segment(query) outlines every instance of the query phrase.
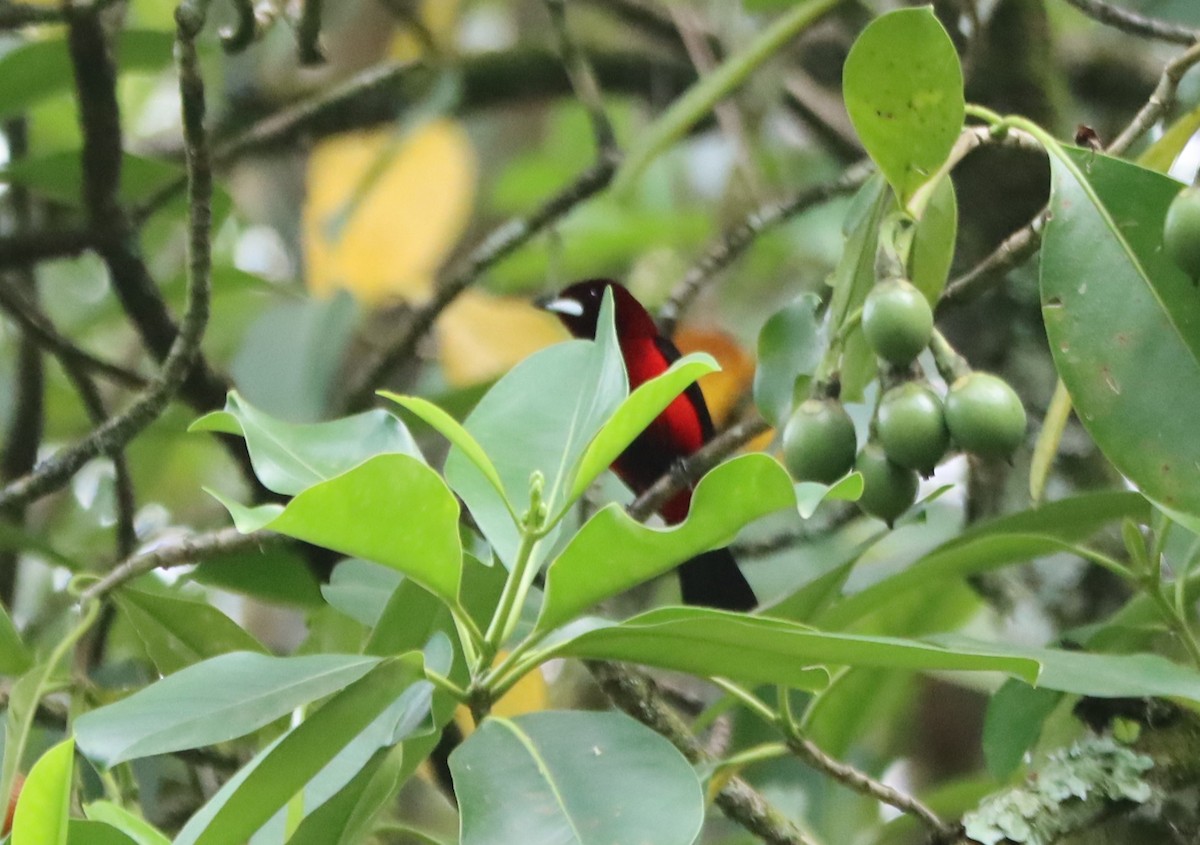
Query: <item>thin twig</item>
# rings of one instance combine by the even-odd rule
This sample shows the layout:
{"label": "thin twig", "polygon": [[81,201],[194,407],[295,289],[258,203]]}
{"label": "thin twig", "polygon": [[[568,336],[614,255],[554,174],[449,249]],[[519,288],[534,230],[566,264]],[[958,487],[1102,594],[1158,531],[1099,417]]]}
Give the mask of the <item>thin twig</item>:
{"label": "thin twig", "polygon": [[808,738],[796,736],[787,738],[788,748],[815,768],[853,790],[873,798],[917,819],[931,830],[939,841],[946,842],[952,841],[958,834],[957,828],[941,819],[934,811],[914,796],[904,793],[877,780],[853,766],[835,759],[827,754]]}
{"label": "thin twig", "polygon": [[322,0],[302,0],[301,11],[297,27],[298,52],[300,64],[307,66],[322,64],[325,60],[325,55],[320,42],[320,38],[322,19]]}
{"label": "thin twig", "polygon": [[[587,661],[585,665],[606,695],[621,710],[667,739],[693,764],[712,763],[713,759],[679,716],[667,705],[653,680],[632,667],[604,661]],[[729,779],[713,800],[727,817],[770,845],[811,845],[811,840],[788,818],[770,804],[761,794],[739,777]]]}
{"label": "thin twig", "polygon": [[120,562],[100,580],[90,586],[80,594],[81,605],[103,596],[134,579],[156,569],[163,569],[191,564],[224,554],[262,548],[287,540],[281,535],[266,531],[260,531],[244,534],[232,526],[206,533],[198,534],[133,555]]}
{"label": "thin twig", "polygon": [[831,199],[857,190],[873,172],[873,166],[865,160],[849,168],[837,179],[803,189],[789,199],[761,206],[716,240],[673,289],[670,297],[659,310],[658,318],[659,330],[668,335],[672,333],[681,315],[690,305],[706,284],[720,271],[735,261],[763,234],[799,213]]}
{"label": "thin twig", "polygon": [[616,161],[614,157],[604,159],[589,169],[528,217],[510,219],[491,231],[466,257],[457,271],[437,289],[432,300],[421,308],[411,312],[402,329],[391,343],[361,369],[363,374],[347,393],[346,406],[351,409],[362,407],[369,403],[373,392],[385,374],[399,363],[412,357],[419,343],[445,308],[461,293],[476,282],[483,273],[553,223],[558,221],[578,205],[604,189],[615,174]]}
{"label": "thin twig", "polygon": [[0,281],[0,306],[27,335],[45,349],[63,360],[72,362],[84,370],[104,377],[125,387],[138,388],[146,386],[147,379],[139,374],[122,366],[99,357],[75,345],[57,330],[46,316],[28,296],[15,287]]}
{"label": "thin twig", "polygon": [[189,179],[187,306],[178,334],[159,372],[126,410],[97,427],[81,440],[41,463],[34,471],[0,490],[0,507],[32,501],[62,486],[87,461],[100,454],[113,454],[159,416],[182,385],[196,357],[209,314],[211,256],[210,247],[212,176],[204,127],[204,89],[193,39],[203,24],[203,13],[186,4],[177,9],[177,46],[176,57],[182,106],[187,168]]}
{"label": "thin twig", "polygon": [[612,157],[618,150],[614,131],[604,106],[602,93],[590,63],[571,36],[566,20],[564,0],[545,0],[546,5],[559,43],[563,65],[578,100],[586,110],[590,120],[597,145],[597,157],[602,160]]}
{"label": "thin twig", "polygon": [[1200,40],[1200,31],[1188,27],[1139,14],[1116,6],[1102,0],[1066,0],[1069,4],[1093,19],[1129,34],[1186,45],[1190,45]]}
{"label": "thin twig", "polygon": [[1200,43],[1196,43],[1178,57],[1167,64],[1154,90],[1148,100],[1118,137],[1104,151],[1111,155],[1120,155],[1130,147],[1162,117],[1174,102],[1180,81],[1187,72],[1200,61]]}
{"label": "thin twig", "polygon": [[681,490],[693,486],[709,471],[719,464],[728,456],[771,428],[768,422],[756,415],[732,425],[676,466],[637,498],[628,508],[629,515],[639,521],[644,521]]}

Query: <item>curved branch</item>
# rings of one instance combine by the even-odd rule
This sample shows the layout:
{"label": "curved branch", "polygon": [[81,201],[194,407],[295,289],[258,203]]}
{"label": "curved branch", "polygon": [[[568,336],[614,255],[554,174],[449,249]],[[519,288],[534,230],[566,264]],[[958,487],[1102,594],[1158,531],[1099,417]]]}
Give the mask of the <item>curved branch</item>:
{"label": "curved branch", "polygon": [[1161,20],[1129,11],[1102,0],[1066,0],[1066,2],[1094,20],[1132,35],[1186,45],[1190,45],[1200,40],[1200,31],[1177,24]]}

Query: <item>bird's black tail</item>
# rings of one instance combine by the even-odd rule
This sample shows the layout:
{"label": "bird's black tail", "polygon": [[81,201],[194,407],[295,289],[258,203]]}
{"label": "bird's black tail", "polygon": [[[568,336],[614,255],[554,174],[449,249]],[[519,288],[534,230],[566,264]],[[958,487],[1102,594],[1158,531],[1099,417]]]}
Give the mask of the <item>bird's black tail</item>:
{"label": "bird's black tail", "polygon": [[748,611],[756,606],[757,600],[749,584],[741,572],[728,548],[719,548],[696,556],[682,564],[679,571],[683,601],[687,604],[737,611]]}

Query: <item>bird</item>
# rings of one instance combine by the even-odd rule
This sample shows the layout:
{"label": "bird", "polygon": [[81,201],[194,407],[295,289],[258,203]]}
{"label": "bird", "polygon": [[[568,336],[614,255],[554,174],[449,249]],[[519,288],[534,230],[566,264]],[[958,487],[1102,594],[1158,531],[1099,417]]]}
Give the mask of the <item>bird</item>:
{"label": "bird", "polygon": [[[651,315],[623,285],[611,279],[587,279],[573,283],[555,295],[542,298],[537,304],[555,315],[575,338],[594,339],[605,291],[612,291],[616,334],[631,390],[665,372],[682,355],[671,339],[660,333]],[[715,429],[700,385],[692,383],[623,451],[610,468],[636,494],[640,494],[715,436]],[[728,548],[717,548],[691,558],[678,567],[683,603],[735,611],[751,611],[758,603],[755,595]],[[693,490],[684,488],[665,503],[658,512],[669,526],[686,520]]]}

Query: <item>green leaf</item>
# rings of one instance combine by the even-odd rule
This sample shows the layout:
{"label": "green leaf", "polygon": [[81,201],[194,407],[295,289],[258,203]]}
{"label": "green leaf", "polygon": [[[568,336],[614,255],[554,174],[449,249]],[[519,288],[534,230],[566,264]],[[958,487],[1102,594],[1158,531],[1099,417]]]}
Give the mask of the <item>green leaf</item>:
{"label": "green leaf", "polygon": [[[6,81],[0,94],[0,120],[24,113],[32,106],[52,96],[73,90],[74,78],[65,37],[61,34],[54,37],[35,40],[19,45],[0,58],[0,77]],[[172,33],[159,31],[125,30],[120,33],[115,50],[121,71],[154,71],[170,66],[174,41]]]}
{"label": "green leaf", "polygon": [[444,603],[431,593],[412,580],[405,579],[395,590],[382,611],[363,652],[370,655],[386,656],[422,648],[434,633],[439,631],[450,633],[454,630],[452,619]]}
{"label": "green leaf", "polygon": [[1195,437],[1194,420],[1200,417],[1200,299],[1195,286],[1162,250],[1162,231],[1167,208],[1179,189],[1179,183],[1147,169],[1087,151],[1071,150],[1064,159],[1051,154],[1052,183],[1051,216],[1044,233],[1041,263],[1041,292],[1045,326],[1057,368],[1079,418],[1111,463],[1168,512],[1200,517],[1200,438]]}
{"label": "green leaf", "polygon": [[797,510],[802,518],[809,519],[824,501],[856,501],[861,497],[864,485],[862,475],[857,472],[852,472],[831,485],[827,485],[816,482],[799,482],[794,485]]}
{"label": "green leaf", "polygon": [[663,573],[703,551],[729,543],[746,524],[762,516],[794,505],[795,497],[789,475],[778,462],[763,453],[753,453],[730,460],[704,477],[694,491],[690,514],[684,523],[664,529],[650,528],[631,518],[619,504],[608,505],[590,519],[548,568],[545,601],[536,627],[544,632],[556,628],[598,602]]}
{"label": "green leaf", "polygon": [[650,126],[639,134],[624,156],[623,162],[614,179],[613,190],[619,194],[631,187],[649,164],[665,149],[683,137],[689,128],[706,116],[723,100],[743,84],[760,65],[789,43],[800,33],[838,5],[842,0],[801,0],[791,10],[775,21],[742,50],[726,59],[718,66],[705,74],[683,94],[675,99],[667,110]]}
{"label": "green leaf", "polygon": [[1180,154],[1200,128],[1200,105],[1190,111],[1176,119],[1174,123],[1137,158],[1137,165],[1166,174]]}
{"label": "green leaf", "polygon": [[[850,320],[861,307],[875,283],[875,257],[880,225],[885,215],[894,203],[882,177],[877,173],[869,179],[854,197],[844,225],[846,241],[842,255],[830,279],[833,291],[826,319],[826,334],[832,336],[844,330]],[[845,401],[862,401],[864,388],[876,376],[876,355],[867,343],[860,325],[846,332],[843,345],[841,367],[841,398]]]}
{"label": "green leaf", "polygon": [[332,571],[329,584],[321,586],[321,591],[327,602],[344,614],[368,627],[375,626],[392,596],[404,577],[394,569],[366,561],[352,558],[338,562]]}
{"label": "green leaf", "polygon": [[1029,488],[1031,501],[1036,505],[1040,503],[1064,433],[1072,411],[1070,396],[1063,381],[1059,379],[1044,417],[1041,429],[1037,436],[1030,462]]}
{"label": "green leaf", "polygon": [[[213,845],[245,841],[266,822],[341,752],[394,704],[400,691],[410,686],[421,674],[421,661],[418,653],[387,659],[330,699],[279,742],[232,791],[214,797],[215,812],[197,815],[175,839],[175,845]],[[391,737],[393,742],[403,738],[402,729]],[[411,714],[403,713],[401,719],[408,720]],[[426,695],[423,709],[429,709]]]}
{"label": "green leaf", "polygon": [[234,390],[227,395],[225,410],[210,413],[193,422],[188,431],[210,431],[244,436],[257,477],[269,490],[285,495],[295,495],[316,484],[332,479],[376,455],[390,453],[404,454],[419,460],[423,458],[414,440],[402,422],[394,416],[379,409],[328,422],[309,424],[297,424],[276,419],[250,405]]}
{"label": "green leaf", "polygon": [[999,781],[1005,781],[1016,771],[1025,755],[1037,742],[1041,734],[1044,722],[1062,699],[1062,693],[1044,687],[1036,688],[1011,678],[988,700],[982,742],[988,772]]}
{"label": "green leaf", "polygon": [[300,552],[293,544],[268,544],[266,547],[214,557],[201,563],[188,577],[201,584],[248,595],[265,602],[314,610],[325,606],[318,580]]}
{"label": "green leaf", "polygon": [[68,823],[73,781],[75,740],[67,739],[47,751],[32,768],[25,782],[16,806],[11,832],[13,845],[67,845]]}
{"label": "green leaf", "polygon": [[489,483],[502,500],[508,502],[503,482],[483,447],[475,440],[462,424],[436,405],[421,397],[400,395],[383,389],[377,394],[393,401],[410,411],[443,436],[470,461]]}
{"label": "green leaf", "polygon": [[375,817],[394,796],[401,784],[401,773],[403,762],[403,747],[398,747],[388,750],[380,750],[341,790],[306,817],[288,841],[288,845],[354,845],[365,840]]}
{"label": "green leaf", "polygon": [[771,316],[760,331],[757,344],[757,362],[753,385],[753,394],[756,405],[763,416],[772,426],[779,428],[785,423],[793,406],[795,385],[798,377],[812,375],[819,364],[825,345],[817,315],[821,300],[814,294],[808,293],[800,296]]}
{"label": "green leaf", "polygon": [[394,568],[417,581],[452,606],[457,600],[462,554],[458,528],[459,504],[438,474],[416,458],[399,454],[378,455],[338,476],[302,491],[285,508],[275,504],[248,508],[212,493],[230,512],[238,528],[245,533],[265,528],[285,535]]}
{"label": "green leaf", "polygon": [[[103,822],[79,819],[70,819],[68,823],[68,836],[67,845],[142,845],[126,832]],[[169,844],[169,840],[160,840]]]}
{"label": "green leaf", "polygon": [[1104,698],[1139,697],[1158,697],[1181,698],[1200,704],[1200,672],[1153,654],[1115,655],[990,643],[956,635],[940,635],[930,640],[954,648],[977,649],[981,651],[1025,656],[1040,663],[1044,669],[1037,683],[1039,687],[1080,695]]}
{"label": "green leaf", "polygon": [[[8,164],[0,174],[2,181],[23,185],[42,197],[69,207],[82,208],[83,200],[80,188],[84,177],[80,150],[66,150],[29,158]],[[176,182],[186,174],[181,166],[160,160],[122,153],[121,181],[118,199],[124,204],[132,205],[147,201],[162,189]]]}
{"label": "green leaf", "polygon": [[84,805],[85,816],[92,821],[106,824],[120,831],[137,845],[170,845],[170,840],[147,821],[118,805],[106,800],[100,800]]}
{"label": "green leaf", "polygon": [[673,363],[666,372],[640,385],[621,404],[588,445],[577,465],[573,481],[561,507],[566,508],[579,498],[591,483],[613,463],[633,440],[640,434],[691,384],[703,376],[721,370],[712,356],[702,353],[695,353],[686,356]]}
{"label": "green leaf", "polygon": [[130,623],[158,671],[163,674],[169,674],[207,658],[233,651],[248,651],[265,653],[266,649],[253,637],[222,612],[207,603],[158,593],[152,593],[125,587],[114,594],[118,607]]}
{"label": "green leaf", "polygon": [[621,713],[545,711],[509,719],[490,717],[448,758],[461,811],[461,845],[493,845],[497,843],[538,842],[586,845],[644,842],[659,845],[689,845],[698,837],[705,814],[702,788],[692,766],[667,740]]}
{"label": "green leaf", "polygon": [[932,307],[936,308],[940,296],[946,284],[953,259],[957,235],[958,212],[956,195],[952,179],[947,175],[934,186],[929,202],[915,228],[909,261],[910,280],[924,295]]}
{"label": "green leaf", "polygon": [[964,123],[963,73],[953,43],[930,7],[896,10],[877,18],[859,35],[849,53],[843,72],[843,90],[846,109],[865,148],[904,203],[946,160]]}
{"label": "green leaf", "polygon": [[837,603],[816,619],[823,628],[842,629],[881,607],[902,598],[912,590],[936,589],[939,581],[957,579],[1009,565],[1024,563],[1037,557],[1062,551],[1065,544],[1085,539],[1110,522],[1129,516],[1148,518],[1149,506],[1139,494],[1127,492],[1107,492],[1083,495],[1047,504],[1039,508],[991,520],[965,532],[935,549],[897,574],[880,581]]}
{"label": "green leaf", "polygon": [[825,632],[787,621],[702,608],[665,607],[645,613],[622,622],[592,629],[553,647],[555,655],[627,661],[677,670],[705,677],[719,676],[750,683],[784,684],[798,689],[814,689],[824,685],[825,673],[815,667],[824,664],[926,670],[1001,671],[1034,683],[1040,670],[1036,660],[995,650],[971,647],[949,650],[913,640]]}
{"label": "green leaf", "polygon": [[[493,462],[505,492],[504,498],[522,512],[530,499],[530,480],[534,472],[540,473],[545,483],[543,500],[550,515],[559,512],[570,488],[569,475],[593,438],[628,395],[627,380],[615,333],[611,292],[606,291],[599,318],[596,341],[573,340],[543,349],[518,363],[487,392],[464,422],[466,428]],[[507,506],[500,504],[492,482],[486,479],[470,457],[455,447],[446,459],[445,476],[451,487],[459,494],[496,554],[511,568],[520,544],[520,533]],[[555,535],[549,534],[538,548],[549,549]]]}
{"label": "green leaf", "polygon": [[0,604],[0,674],[13,675],[20,675],[30,668],[32,664],[32,659],[3,604]]}
{"label": "green leaf", "polygon": [[83,714],[74,725],[80,750],[94,761],[109,767],[127,760],[222,742],[250,733],[308,703],[353,683],[377,666],[380,659],[353,655],[318,655],[282,658],[250,653],[234,653],[216,657],[174,673],[120,701]]}

